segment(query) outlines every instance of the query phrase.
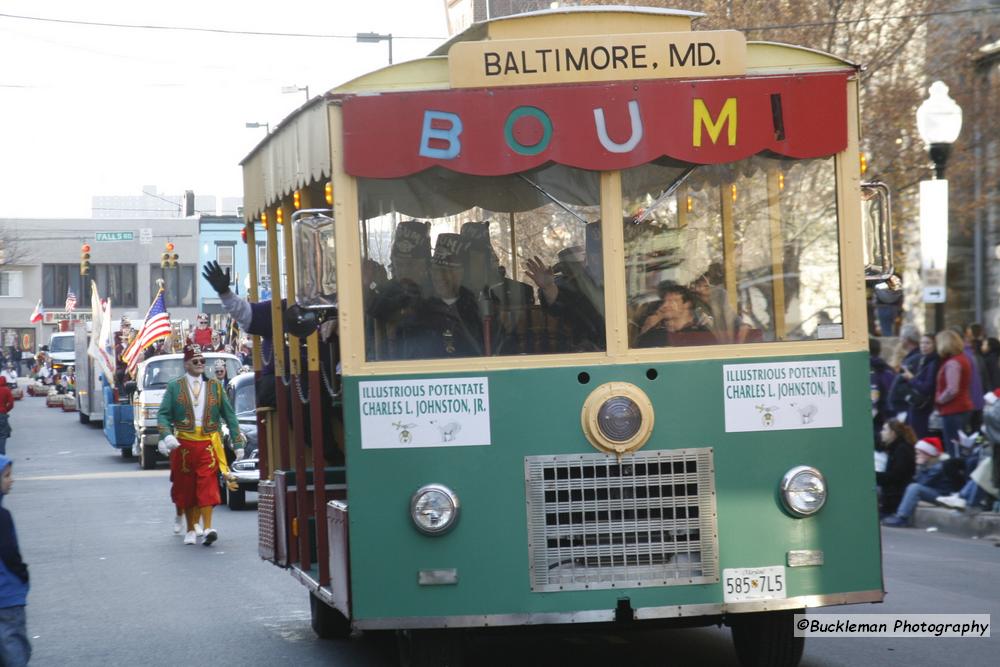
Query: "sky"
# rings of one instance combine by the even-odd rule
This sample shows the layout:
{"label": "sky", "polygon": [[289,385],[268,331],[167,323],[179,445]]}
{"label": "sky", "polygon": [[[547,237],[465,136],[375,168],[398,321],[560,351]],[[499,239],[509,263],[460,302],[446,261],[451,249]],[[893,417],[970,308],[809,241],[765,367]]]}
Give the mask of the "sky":
{"label": "sky", "polygon": [[[305,92],[282,93],[283,86],[308,87],[312,97],[343,82],[388,64],[388,43],[356,43],[357,32],[391,33],[394,63],[425,56],[447,38],[444,0],[177,0],[156,3],[112,0],[0,0],[0,218],[90,217],[92,195],[141,195],[143,186],[154,184],[161,195],[178,195],[192,189],[197,195],[242,196],[242,175],[238,164],[263,137],[266,129],[247,129],[246,122],[270,123],[272,127],[306,100]],[[94,26],[20,19],[11,15],[76,21],[348,36],[344,38],[289,37]]]}

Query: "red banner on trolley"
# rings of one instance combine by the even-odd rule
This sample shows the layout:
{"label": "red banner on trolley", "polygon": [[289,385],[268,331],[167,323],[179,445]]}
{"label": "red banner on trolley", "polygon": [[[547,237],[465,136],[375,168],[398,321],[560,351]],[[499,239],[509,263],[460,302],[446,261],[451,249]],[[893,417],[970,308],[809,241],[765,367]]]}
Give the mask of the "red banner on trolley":
{"label": "red banner on trolley", "polygon": [[844,149],[847,142],[846,72],[804,75],[730,79],[637,81],[621,83],[490,89],[465,89],[346,97],[343,103],[345,171],[357,177],[390,178],[407,176],[435,166],[473,175],[502,175],[520,172],[551,162],[589,170],[614,170],[637,166],[665,156],[685,162],[704,164],[732,162],[762,152],[793,158],[826,157]]}

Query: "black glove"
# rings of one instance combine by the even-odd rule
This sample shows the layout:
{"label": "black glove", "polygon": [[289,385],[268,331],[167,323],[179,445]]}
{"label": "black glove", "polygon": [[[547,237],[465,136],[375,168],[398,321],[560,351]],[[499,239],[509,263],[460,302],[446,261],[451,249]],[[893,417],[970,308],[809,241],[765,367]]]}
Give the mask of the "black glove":
{"label": "black glove", "polygon": [[230,278],[230,273],[228,267],[224,272],[218,262],[213,260],[206,263],[203,267],[203,271],[202,276],[220,296],[229,292]]}

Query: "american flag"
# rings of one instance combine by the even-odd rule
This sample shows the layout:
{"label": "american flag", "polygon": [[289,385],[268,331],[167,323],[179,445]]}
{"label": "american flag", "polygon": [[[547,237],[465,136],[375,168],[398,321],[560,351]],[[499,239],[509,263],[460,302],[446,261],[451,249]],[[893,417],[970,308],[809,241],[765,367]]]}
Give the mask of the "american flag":
{"label": "american flag", "polygon": [[167,337],[171,332],[171,326],[169,316],[164,304],[164,291],[161,287],[150,307],[142,325],[136,334],[134,340],[125,351],[122,356],[127,365],[128,370],[131,374],[140,360],[141,352],[154,343]]}
{"label": "american flag", "polygon": [[77,303],[77,298],[71,287],[69,287],[67,293],[64,310],[69,313],[74,311]]}

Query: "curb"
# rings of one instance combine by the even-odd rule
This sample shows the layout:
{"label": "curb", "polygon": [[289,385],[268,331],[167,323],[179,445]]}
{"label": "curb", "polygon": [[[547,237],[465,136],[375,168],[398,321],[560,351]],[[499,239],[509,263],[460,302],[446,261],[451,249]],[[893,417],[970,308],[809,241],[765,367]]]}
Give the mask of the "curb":
{"label": "curb", "polygon": [[990,539],[1000,540],[1000,514],[993,512],[970,512],[938,507],[918,506],[914,515],[914,526],[923,529],[935,528],[939,531],[965,538]]}

